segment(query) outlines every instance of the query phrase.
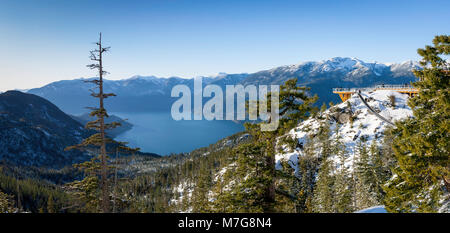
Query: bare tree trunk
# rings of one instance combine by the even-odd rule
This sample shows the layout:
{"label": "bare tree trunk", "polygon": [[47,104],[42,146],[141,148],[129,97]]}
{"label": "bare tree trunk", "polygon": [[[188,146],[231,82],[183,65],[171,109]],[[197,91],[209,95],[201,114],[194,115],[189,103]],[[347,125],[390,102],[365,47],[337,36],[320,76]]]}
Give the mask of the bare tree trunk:
{"label": "bare tree trunk", "polygon": [[[265,153],[266,157],[266,168],[271,170],[270,171],[270,178],[271,178],[270,182],[266,187],[265,193],[264,196],[265,201],[264,212],[275,212],[274,208],[275,200],[275,159],[273,151],[267,151],[266,149]],[[272,143],[272,147],[274,150],[275,146],[275,142],[271,142]]]}
{"label": "bare tree trunk", "polygon": [[116,213],[116,209],[117,193],[117,174],[118,158],[118,150],[119,150],[117,147],[116,152],[116,163],[114,177],[114,187],[113,204],[113,213]]}
{"label": "bare tree trunk", "polygon": [[100,32],[99,44],[98,42],[99,48],[99,89],[100,111],[103,112],[99,115],[100,123],[100,130],[102,143],[101,144],[101,179],[102,199],[102,203],[101,205],[103,213],[108,213],[110,208],[109,207],[109,196],[107,180],[107,172],[106,149],[105,137],[104,106],[103,82],[102,52],[103,49],[101,43],[101,34]]}
{"label": "bare tree trunk", "polygon": [[16,178],[16,182],[17,194],[17,201],[18,211],[19,213],[22,212],[21,196],[19,182],[18,178]]}

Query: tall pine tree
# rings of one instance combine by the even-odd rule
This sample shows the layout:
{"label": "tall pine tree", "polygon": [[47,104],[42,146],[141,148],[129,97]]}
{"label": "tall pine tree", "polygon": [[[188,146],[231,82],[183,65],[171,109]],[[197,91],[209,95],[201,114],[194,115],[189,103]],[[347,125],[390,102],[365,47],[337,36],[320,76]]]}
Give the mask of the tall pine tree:
{"label": "tall pine tree", "polygon": [[[236,175],[236,179],[240,183],[236,187],[239,191],[235,192],[236,196],[232,198],[227,198],[231,205],[236,205],[236,200],[243,204],[242,200],[247,200],[246,208],[253,212],[276,212],[276,193],[291,199],[295,195],[286,190],[282,190],[277,187],[277,173],[275,169],[275,155],[277,152],[277,139],[313,113],[317,111],[317,108],[311,105],[317,100],[317,96],[311,97],[306,94],[309,88],[297,86],[297,79],[290,79],[280,86],[279,99],[279,127],[273,131],[261,131],[261,124],[269,123],[274,119],[270,118],[264,122],[252,123],[245,123],[246,130],[251,136],[251,142],[236,149],[234,153],[238,159],[236,163],[238,173]],[[263,103],[267,109],[271,109],[271,101],[273,93],[269,93],[267,97],[267,102],[263,101],[257,103],[258,109],[263,107]],[[238,178],[237,176],[245,176]],[[273,114],[269,112],[269,115]]]}
{"label": "tall pine tree", "polygon": [[374,168],[371,162],[370,153],[367,147],[365,138],[361,138],[358,142],[357,147],[358,158],[354,168],[354,175],[356,179],[355,189],[356,209],[362,209],[367,208],[379,204],[377,201],[376,184],[376,180]]}
{"label": "tall pine tree", "polygon": [[421,61],[422,69],[413,72],[420,80],[412,84],[420,90],[418,94],[409,100],[408,104],[412,109],[414,117],[405,120],[396,124],[396,128],[393,132],[394,136],[393,147],[397,164],[393,169],[394,176],[386,186],[387,197],[385,202],[388,210],[394,212],[433,212],[437,211],[442,200],[444,192],[449,192],[450,186],[450,141],[449,137],[450,127],[450,65],[446,57],[450,54],[450,35],[441,35],[433,38],[433,45],[428,45],[422,49],[418,49],[418,54],[423,57]]}
{"label": "tall pine tree", "polygon": [[342,141],[342,137],[338,129],[338,124],[334,133],[335,137],[333,148],[333,154],[335,154],[339,160],[339,165],[336,170],[334,187],[335,195],[335,211],[339,213],[353,212],[352,199],[353,188],[349,169],[346,165],[348,154],[345,145]]}

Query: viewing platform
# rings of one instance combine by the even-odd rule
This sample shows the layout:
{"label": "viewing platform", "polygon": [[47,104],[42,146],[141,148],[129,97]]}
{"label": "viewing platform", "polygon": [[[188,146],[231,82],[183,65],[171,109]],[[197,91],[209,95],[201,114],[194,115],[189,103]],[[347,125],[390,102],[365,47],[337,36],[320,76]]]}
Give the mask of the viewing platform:
{"label": "viewing platform", "polygon": [[418,89],[410,85],[376,85],[378,86],[363,88],[333,88],[333,93],[338,94],[343,102],[347,100],[351,97],[353,93],[360,91],[366,92],[380,90],[389,90],[396,91],[400,93],[409,94],[407,95],[412,96],[418,93]]}

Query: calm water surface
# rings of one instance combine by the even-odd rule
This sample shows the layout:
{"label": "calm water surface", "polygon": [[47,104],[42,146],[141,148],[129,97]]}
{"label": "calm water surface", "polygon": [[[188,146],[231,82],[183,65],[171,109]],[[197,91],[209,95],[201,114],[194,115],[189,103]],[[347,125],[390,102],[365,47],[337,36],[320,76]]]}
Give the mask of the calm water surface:
{"label": "calm water surface", "polygon": [[136,147],[140,147],[142,152],[151,152],[163,155],[172,153],[189,152],[197,148],[207,146],[225,137],[244,130],[243,125],[230,121],[209,121],[205,120],[197,121],[174,121],[169,113],[163,112],[139,113],[130,113],[114,112],[113,114],[127,120],[134,125],[132,129],[116,137],[116,140],[130,142],[130,146]]}

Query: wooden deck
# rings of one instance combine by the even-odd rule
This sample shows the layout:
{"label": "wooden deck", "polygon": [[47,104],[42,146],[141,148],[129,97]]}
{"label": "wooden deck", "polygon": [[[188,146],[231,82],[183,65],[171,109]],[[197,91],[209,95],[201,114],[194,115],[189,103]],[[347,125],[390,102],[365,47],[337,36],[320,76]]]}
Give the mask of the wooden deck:
{"label": "wooden deck", "polygon": [[379,85],[377,86],[365,88],[333,88],[333,93],[338,94],[342,101],[344,102],[349,99],[352,95],[353,94],[359,91],[368,91],[385,90],[389,90],[396,91],[400,93],[407,94],[410,96],[413,96],[418,93],[418,89],[408,85]]}

